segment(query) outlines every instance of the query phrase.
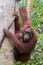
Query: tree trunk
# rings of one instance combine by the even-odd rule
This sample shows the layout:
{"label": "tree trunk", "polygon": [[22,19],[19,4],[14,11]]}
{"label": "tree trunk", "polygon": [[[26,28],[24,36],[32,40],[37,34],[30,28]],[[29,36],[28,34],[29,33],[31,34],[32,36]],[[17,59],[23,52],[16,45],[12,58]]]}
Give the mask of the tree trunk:
{"label": "tree trunk", "polygon": [[[0,42],[1,42],[2,39],[4,34],[3,33],[3,28],[7,28],[7,30],[10,24],[11,24],[14,19],[14,15],[13,17],[14,12],[14,8],[16,3],[15,0],[0,0]],[[0,50],[0,64],[5,65],[14,65],[14,61],[13,52],[13,48],[10,41],[6,38],[5,38],[2,44],[2,46]],[[10,30],[14,35],[14,28],[15,30],[14,26],[14,22],[12,26],[11,26]],[[0,44],[1,44],[2,43],[0,43]]]}

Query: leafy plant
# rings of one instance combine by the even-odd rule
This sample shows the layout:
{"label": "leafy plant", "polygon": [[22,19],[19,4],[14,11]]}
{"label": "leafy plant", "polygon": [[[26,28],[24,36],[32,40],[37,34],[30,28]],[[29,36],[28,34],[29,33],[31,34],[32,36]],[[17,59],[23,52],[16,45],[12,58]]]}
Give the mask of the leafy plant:
{"label": "leafy plant", "polygon": [[35,30],[39,33],[43,33],[43,0],[33,0],[32,4],[33,8],[32,17],[32,24]]}

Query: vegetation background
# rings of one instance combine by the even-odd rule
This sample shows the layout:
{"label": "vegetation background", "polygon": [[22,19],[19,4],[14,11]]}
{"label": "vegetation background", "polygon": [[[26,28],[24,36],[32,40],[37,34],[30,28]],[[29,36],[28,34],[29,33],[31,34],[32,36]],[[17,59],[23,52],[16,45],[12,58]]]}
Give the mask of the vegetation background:
{"label": "vegetation background", "polygon": [[[13,65],[43,65],[43,0],[33,0],[31,3],[31,5],[33,8],[31,16],[32,20],[32,25],[38,34],[38,41],[33,53],[32,52],[31,58],[29,62],[30,63],[25,64],[20,62],[17,62]],[[26,0],[21,0],[19,3],[19,8],[21,8],[23,6],[27,6]],[[21,19],[20,20],[21,22]]]}

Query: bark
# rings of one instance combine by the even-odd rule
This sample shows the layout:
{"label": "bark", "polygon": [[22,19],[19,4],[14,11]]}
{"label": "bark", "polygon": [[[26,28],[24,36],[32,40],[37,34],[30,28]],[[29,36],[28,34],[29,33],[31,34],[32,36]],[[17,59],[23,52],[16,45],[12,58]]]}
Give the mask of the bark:
{"label": "bark", "polygon": [[[3,32],[3,28],[7,28],[8,30],[8,28],[12,22],[14,18],[13,13],[14,15],[14,8],[16,3],[15,0],[0,0],[0,43],[4,35]],[[6,38],[5,38],[2,44],[2,46],[0,50],[0,64],[5,65],[14,65],[14,60],[15,62],[13,55],[13,48],[10,41]],[[14,26],[14,22],[10,29],[10,30],[14,35],[14,30],[15,30]]]}

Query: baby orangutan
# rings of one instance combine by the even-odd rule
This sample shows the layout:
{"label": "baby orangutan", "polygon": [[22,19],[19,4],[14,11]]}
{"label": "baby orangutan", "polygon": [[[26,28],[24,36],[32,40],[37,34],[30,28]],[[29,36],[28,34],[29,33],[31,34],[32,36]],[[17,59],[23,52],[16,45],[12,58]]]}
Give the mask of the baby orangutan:
{"label": "baby orangutan", "polygon": [[[26,8],[24,7],[20,10],[20,13],[23,19],[23,22],[24,22],[23,26],[22,26],[22,29],[15,33],[15,35],[12,34],[10,31],[8,31],[7,29],[3,29],[4,34],[12,41],[12,45],[14,46],[15,53],[14,54],[15,54],[15,58],[17,61],[27,62],[30,59],[30,56],[32,52],[33,51],[37,41],[37,35],[33,28],[31,25],[28,19],[27,19],[27,14],[26,13],[27,13]],[[25,10],[25,12],[24,11]],[[25,16],[26,15],[26,16]]]}

